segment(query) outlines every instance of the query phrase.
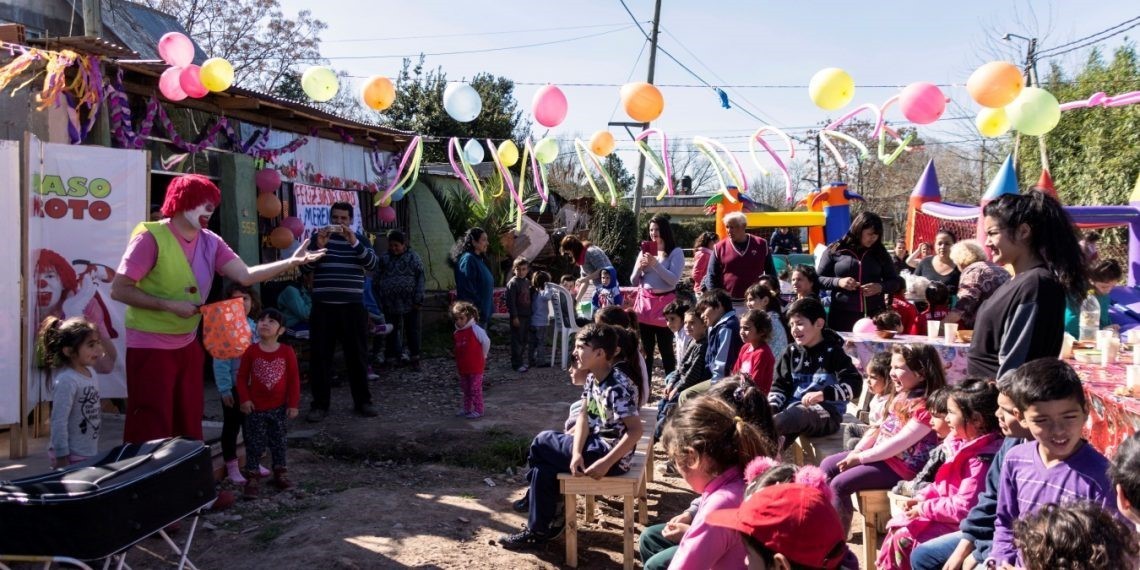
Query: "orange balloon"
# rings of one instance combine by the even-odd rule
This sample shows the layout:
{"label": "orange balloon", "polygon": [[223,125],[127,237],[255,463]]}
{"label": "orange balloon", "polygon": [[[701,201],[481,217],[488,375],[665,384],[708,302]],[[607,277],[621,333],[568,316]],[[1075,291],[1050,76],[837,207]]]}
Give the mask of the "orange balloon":
{"label": "orange balloon", "polygon": [[282,210],[282,204],[279,198],[274,193],[260,193],[257,198],[257,210],[260,216],[266,218],[273,218],[278,216]]}
{"label": "orange balloon", "polygon": [[971,97],[982,106],[990,108],[1001,108],[1012,102],[1020,93],[1024,85],[1024,79],[1021,70],[1012,63],[1001,61],[995,61],[983,65],[973,72],[967,82],[966,87]]}
{"label": "orange balloon", "polygon": [[391,80],[386,77],[380,76],[374,76],[369,78],[362,88],[361,93],[361,99],[364,104],[371,109],[378,111],[384,110],[391,106],[396,96],[395,88]]}
{"label": "orange balloon", "polygon": [[621,100],[626,113],[634,120],[640,122],[651,122],[660,116],[664,108],[664,99],[658,88],[651,84],[643,82],[625,84],[620,90]]}
{"label": "orange balloon", "polygon": [[615,140],[611,132],[602,129],[594,133],[589,140],[589,148],[595,155],[604,157],[612,153],[615,147]]}
{"label": "orange balloon", "polygon": [[294,240],[293,232],[287,228],[282,226],[278,226],[271,231],[268,237],[270,245],[278,249],[285,249],[291,246]]}

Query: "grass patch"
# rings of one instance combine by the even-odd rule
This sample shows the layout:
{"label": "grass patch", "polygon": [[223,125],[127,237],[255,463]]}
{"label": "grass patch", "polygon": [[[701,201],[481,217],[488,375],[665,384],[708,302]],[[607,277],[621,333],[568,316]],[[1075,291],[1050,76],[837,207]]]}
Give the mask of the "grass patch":
{"label": "grass patch", "polygon": [[529,446],[531,442],[531,437],[521,436],[502,429],[493,428],[483,432],[482,443],[476,447],[460,450],[456,450],[441,457],[441,462],[464,467],[469,467],[496,472],[501,472],[507,468],[521,465],[525,463]]}
{"label": "grass patch", "polygon": [[255,542],[263,546],[267,546],[282,534],[284,531],[284,526],[276,523],[269,523],[260,529],[260,531],[252,538]]}

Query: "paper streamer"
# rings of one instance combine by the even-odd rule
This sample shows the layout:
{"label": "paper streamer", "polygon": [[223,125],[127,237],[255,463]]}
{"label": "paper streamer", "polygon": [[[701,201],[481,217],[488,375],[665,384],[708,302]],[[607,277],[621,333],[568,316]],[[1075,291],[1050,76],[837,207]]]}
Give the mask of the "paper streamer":
{"label": "paper streamer", "polygon": [[[509,190],[512,199],[521,212],[524,208],[520,195],[516,190],[513,179],[508,168],[503,165],[499,157],[498,152],[491,152],[490,155],[500,174],[503,182]],[[485,139],[489,149],[495,149],[496,147],[490,139]]]}
{"label": "paper streamer", "polygon": [[759,143],[774,161],[784,176],[786,184],[786,201],[791,202],[793,198],[793,183],[787,166],[777,153],[762,137],[767,132],[771,132],[782,138],[789,150],[789,160],[794,159],[795,155],[795,149],[793,140],[781,130],[772,126],[762,126],[754,132],[749,142],[749,152],[754,162],[763,175],[768,176],[769,172],[759,160],[756,154],[756,144]]}
{"label": "paper streamer", "polygon": [[611,206],[616,206],[617,198],[615,186],[611,177],[602,165],[598,157],[590,151],[586,144],[579,138],[575,138],[574,143],[576,154],[588,182],[598,202],[605,202],[605,198],[598,188],[593,176],[589,172],[589,168],[586,162],[585,156],[589,157],[596,170],[598,171],[608,187],[611,197],[610,202]]}
{"label": "paper streamer", "polygon": [[[721,191],[728,201],[734,204],[737,200],[728,192],[728,184],[722,171],[730,177],[740,193],[747,192],[747,178],[739,162],[732,153],[719,142],[702,136],[695,136],[692,140],[693,144],[713,163],[721,186]],[[735,174],[721,154],[728,156],[736,169]]]}
{"label": "paper streamer", "polygon": [[[533,150],[532,140],[527,139],[524,144],[524,158],[529,154],[530,158],[530,163],[535,189],[541,201],[539,213],[544,212],[548,204],[548,197],[545,190],[547,186],[546,177],[545,165],[538,161]],[[523,169],[525,172],[525,159]]]}
{"label": "paper streamer", "polygon": [[[448,158],[453,171],[467,189],[469,193],[476,202],[482,205],[484,201],[482,184],[467,159],[466,154],[460,145],[458,137],[452,137],[448,142]],[[455,156],[458,152],[460,159],[460,165],[456,164]]]}
{"label": "paper streamer", "polygon": [[[655,198],[660,200],[667,194],[672,197],[675,193],[672,172],[672,165],[668,155],[668,141],[667,136],[664,132],[657,129],[647,129],[635,137],[635,142],[642,155],[646,157],[651,165],[663,179],[662,189]],[[655,134],[659,134],[661,138],[661,149],[660,156],[653,152],[645,140]]]}
{"label": "paper streamer", "polygon": [[399,186],[406,188],[406,192],[411,190],[418,178],[423,151],[422,137],[418,135],[412,139],[403,156],[396,173],[393,178],[393,182],[387,190],[374,201],[375,205],[389,202],[391,196]]}
{"label": "paper streamer", "polygon": [[1060,110],[1064,111],[1081,108],[1087,108],[1099,106],[1108,107],[1119,107],[1133,104],[1140,103],[1140,91],[1134,91],[1114,96],[1108,96],[1103,92],[1097,92],[1085,100],[1068,102],[1060,105]]}

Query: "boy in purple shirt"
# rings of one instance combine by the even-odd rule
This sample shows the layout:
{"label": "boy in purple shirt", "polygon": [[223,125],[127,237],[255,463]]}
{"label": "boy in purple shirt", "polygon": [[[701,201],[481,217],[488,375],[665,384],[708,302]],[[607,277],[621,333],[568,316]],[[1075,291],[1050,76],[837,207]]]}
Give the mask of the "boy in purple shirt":
{"label": "boy in purple shirt", "polygon": [[1116,507],[1115,494],[1108,476],[1109,461],[1080,436],[1088,416],[1086,401],[1080,379],[1069,365],[1057,359],[1039,359],[1022,365],[1039,380],[1014,394],[1021,422],[1031,433],[1033,440],[1010,449],[1002,464],[993,546],[987,561],[993,560],[998,565],[1021,565],[1013,539],[1014,522],[1050,503],[1059,504],[1083,500],[1099,504],[1115,513]]}

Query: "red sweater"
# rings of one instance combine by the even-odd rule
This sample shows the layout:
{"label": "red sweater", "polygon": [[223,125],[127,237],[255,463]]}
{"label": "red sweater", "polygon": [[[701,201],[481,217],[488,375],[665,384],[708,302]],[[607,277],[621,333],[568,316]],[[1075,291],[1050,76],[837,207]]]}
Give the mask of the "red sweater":
{"label": "red sweater", "polygon": [[274,352],[265,352],[257,342],[247,349],[241,358],[237,379],[235,384],[240,402],[253,401],[255,411],[265,411],[285,406],[289,408],[298,408],[300,400],[300,381],[297,361],[294,351],[290,346],[281,343]]}
{"label": "red sweater", "polygon": [[743,373],[749,376],[752,382],[765,394],[769,394],[773,381],[775,362],[775,358],[767,343],[762,343],[758,348],[754,348],[750,343],[745,343],[741,349],[732,371],[734,373]]}
{"label": "red sweater", "polygon": [[456,330],[454,334],[455,348],[454,352],[459,374],[484,374],[486,356],[489,349],[489,340],[486,334],[479,325],[472,322],[468,326]]}

